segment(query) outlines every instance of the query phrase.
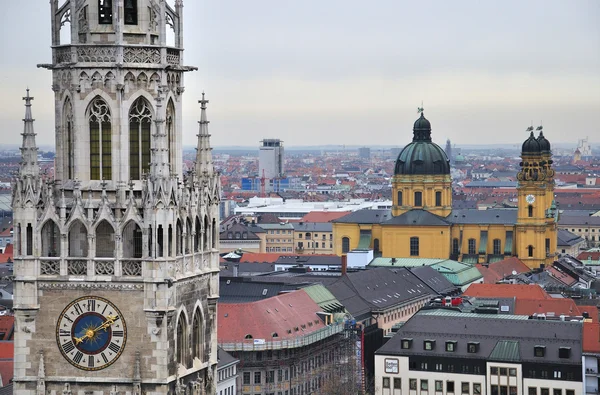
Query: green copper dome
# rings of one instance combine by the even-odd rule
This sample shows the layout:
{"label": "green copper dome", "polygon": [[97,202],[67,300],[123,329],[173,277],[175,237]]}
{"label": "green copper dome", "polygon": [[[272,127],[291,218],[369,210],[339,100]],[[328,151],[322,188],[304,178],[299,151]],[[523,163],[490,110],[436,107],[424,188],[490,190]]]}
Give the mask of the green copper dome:
{"label": "green copper dome", "polygon": [[450,164],[446,154],[443,149],[431,141],[431,127],[430,123],[424,116],[422,111],[421,116],[415,123],[413,129],[413,142],[406,146],[401,152],[396,160],[395,169],[395,175],[441,175],[450,174]]}

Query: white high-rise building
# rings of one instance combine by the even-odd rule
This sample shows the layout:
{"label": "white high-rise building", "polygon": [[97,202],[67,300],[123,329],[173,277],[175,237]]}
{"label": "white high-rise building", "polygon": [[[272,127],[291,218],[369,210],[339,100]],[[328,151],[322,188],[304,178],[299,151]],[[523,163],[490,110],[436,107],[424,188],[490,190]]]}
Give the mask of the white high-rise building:
{"label": "white high-rise building", "polygon": [[276,178],[280,178],[284,176],[284,151],[283,142],[278,139],[263,139],[259,148],[259,177],[265,177],[268,181]]}
{"label": "white high-rise building", "polygon": [[[185,72],[196,69],[183,65],[182,27],[183,0],[176,0],[173,8],[163,0],[51,0],[53,62],[42,66],[51,70],[55,97],[56,165],[54,180],[43,179],[39,170],[32,113],[32,98],[27,91],[22,150],[23,161],[13,187],[15,277],[14,394],[214,394],[216,386],[217,346],[216,332],[219,258],[218,238],[220,182],[213,167],[206,114],[207,99],[202,98],[196,162],[191,174],[182,174],[182,108]],[[167,29],[173,29],[174,44],[167,45]]]}

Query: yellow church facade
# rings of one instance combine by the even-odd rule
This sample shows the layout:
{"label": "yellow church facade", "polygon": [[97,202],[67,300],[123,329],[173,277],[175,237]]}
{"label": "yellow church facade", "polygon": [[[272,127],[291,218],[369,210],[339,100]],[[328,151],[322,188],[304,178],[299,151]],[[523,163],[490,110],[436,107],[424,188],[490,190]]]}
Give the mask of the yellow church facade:
{"label": "yellow church facade", "polygon": [[449,161],[444,151],[431,140],[431,125],[422,112],[420,118],[415,122],[413,142],[406,146],[398,156],[392,181],[393,206],[391,210],[360,210],[333,221],[334,249],[336,254],[342,255],[354,250],[372,249],[378,255],[391,258],[424,258],[451,259],[469,263],[495,262],[510,256],[517,256],[532,269],[553,262],[557,248],[556,208],[554,198],[554,174],[549,143],[541,130],[537,138],[533,135],[533,128],[529,128],[530,136],[523,144],[521,168],[518,174],[518,208],[480,210],[474,209],[452,209],[452,192]]}

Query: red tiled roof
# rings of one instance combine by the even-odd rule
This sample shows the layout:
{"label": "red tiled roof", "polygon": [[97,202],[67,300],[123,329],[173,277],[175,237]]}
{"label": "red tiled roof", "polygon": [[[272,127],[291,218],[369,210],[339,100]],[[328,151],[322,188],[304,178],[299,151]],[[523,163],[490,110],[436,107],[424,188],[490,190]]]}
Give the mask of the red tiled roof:
{"label": "red tiled roof", "polygon": [[593,323],[589,322],[584,322],[583,327],[583,342],[582,346],[583,352],[596,353],[600,353],[600,325],[596,322]]}
{"label": "red tiled roof", "polygon": [[0,377],[2,386],[4,386],[8,385],[13,378],[14,363],[13,360],[0,360]]}
{"label": "red tiled roof", "polygon": [[582,316],[584,311],[588,313],[593,322],[598,322],[598,312],[596,306],[577,306],[573,299],[567,298],[535,299],[517,298],[515,305],[515,314],[520,315],[525,315],[544,314],[553,313],[557,317],[561,315],[570,316]]}
{"label": "red tiled roof", "polygon": [[[313,332],[325,326],[316,313],[322,310],[308,295],[303,289],[250,303],[219,303],[218,338],[218,343],[245,342],[251,343],[258,338],[267,341],[277,341],[293,339]],[[253,339],[245,339],[247,335],[251,335]],[[276,338],[272,337],[275,332],[278,336]]]}
{"label": "red tiled roof", "polygon": [[574,285],[577,281],[577,280],[564,272],[558,270],[554,267],[549,267],[546,269],[548,273],[552,275],[555,279],[568,286]]}
{"label": "red tiled roof", "polygon": [[0,341],[0,360],[9,360],[14,358],[14,345],[13,341]]}
{"label": "red tiled roof", "polygon": [[12,233],[13,228],[11,225],[10,227],[1,232],[0,231],[0,236],[2,237],[6,237],[14,235]]}
{"label": "red tiled roof", "polygon": [[342,217],[350,213],[350,211],[339,212],[317,211],[311,211],[302,218],[302,221],[305,222],[327,223]]}
{"label": "red tiled roof", "polygon": [[535,284],[530,285],[516,284],[482,284],[476,283],[470,285],[464,293],[465,296],[478,297],[485,297],[508,298],[512,297],[530,299],[551,299],[551,296],[546,293],[539,285]]}
{"label": "red tiled roof", "polygon": [[600,252],[581,252],[577,257],[578,260],[583,261],[590,259],[595,261],[600,260]]}
{"label": "red tiled roof", "polygon": [[[0,341],[6,340],[10,340],[8,338],[13,330],[14,326],[14,316],[4,315],[6,316],[0,316],[0,332],[4,333],[4,337],[0,337]],[[1,354],[0,358],[4,358]]]}
{"label": "red tiled roof", "polygon": [[5,248],[4,253],[0,253],[0,263],[5,263],[9,261],[13,261],[13,245],[11,244],[7,244]]}
{"label": "red tiled roof", "polygon": [[479,264],[476,265],[477,269],[484,275],[484,283],[489,284],[493,284],[514,272],[518,273],[526,273],[530,271],[529,267],[516,257],[512,257],[490,264],[487,267],[483,265]]}

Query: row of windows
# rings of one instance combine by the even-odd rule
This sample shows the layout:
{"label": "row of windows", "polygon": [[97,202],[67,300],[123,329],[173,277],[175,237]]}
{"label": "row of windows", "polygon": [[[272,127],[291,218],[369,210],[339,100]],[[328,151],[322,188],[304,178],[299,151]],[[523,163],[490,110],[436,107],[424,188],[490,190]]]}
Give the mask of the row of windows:
{"label": "row of windows", "polygon": [[294,241],[291,239],[266,239],[267,243],[291,243]]}
{"label": "row of windows", "polygon": [[[319,242],[307,242],[307,248],[327,248],[325,242],[321,242],[320,247],[319,246]],[[297,244],[297,248],[299,249],[303,249],[304,247],[304,243],[302,242],[298,242]],[[333,243],[330,242],[329,245],[329,249],[333,248]]]}
{"label": "row of windows", "polygon": [[[539,393],[537,387],[528,387],[528,395],[550,395],[550,389],[548,388],[539,388]],[[563,390],[561,389],[552,389],[552,395],[563,395]],[[565,391],[565,395],[575,395],[575,390],[570,389],[566,389]],[[500,389],[500,392],[496,392],[496,395],[503,395],[502,389]],[[492,393],[494,393],[494,386],[492,386]]]}
{"label": "row of windows", "polygon": [[235,395],[234,386],[235,385],[232,385],[222,390],[219,391],[219,395]]}
{"label": "row of windows", "polygon": [[[422,207],[423,205],[423,196],[421,191],[418,191],[414,192],[414,206],[417,207]],[[435,194],[435,206],[437,207],[441,207],[442,205],[442,192],[440,191],[436,191]],[[403,199],[403,192],[398,190],[397,195],[397,206],[401,206],[404,204]]]}
{"label": "row of windows", "polygon": [[236,374],[236,370],[235,366],[232,366],[225,369],[219,370],[218,373],[218,381],[221,381],[229,378],[235,375]]}
{"label": "row of windows", "polygon": [[[454,381],[448,380],[444,382],[443,380],[434,380],[434,392],[444,392],[444,383],[446,388],[446,393],[456,393],[456,386]],[[461,394],[468,394],[479,395],[481,394],[482,384],[480,383],[461,382]],[[415,391],[419,389],[422,391],[429,391],[429,379],[420,379],[420,384],[418,379],[409,379],[409,390]],[[402,378],[397,378],[383,377],[382,387],[385,389],[397,389],[401,390],[402,386]],[[470,391],[472,386],[472,392]]]}
{"label": "row of windows", "polygon": [[[112,167],[112,142],[113,134],[112,115],[109,105],[100,97],[96,97],[91,101],[87,111],[90,145],[90,176],[92,180],[113,180]],[[140,180],[144,174],[149,173],[151,157],[151,140],[152,118],[151,106],[145,98],[140,97],[132,105],[129,112],[129,178],[133,180]],[[67,143],[65,145],[67,174],[69,178],[73,178],[75,163],[74,159],[75,149],[73,145],[74,137],[72,106],[69,98],[64,103],[64,124]],[[167,106],[166,119],[167,146],[170,154],[172,150],[174,132],[174,119],[175,111],[173,103],[170,99]],[[171,154],[169,155],[169,163],[171,163]]]}
{"label": "row of windows", "polygon": [[[292,234],[292,230],[271,230],[266,233],[273,234]],[[300,233],[300,237],[301,239],[301,235]]]}
{"label": "row of windows", "polygon": [[[98,24],[113,24],[113,0],[98,0]],[[124,0],[124,23],[127,25],[137,25],[138,21],[137,0]]]}
{"label": "row of windows", "polygon": [[[309,233],[305,233],[304,236],[305,239],[310,239],[312,238],[317,239],[319,236],[318,232],[311,236],[311,234]],[[299,233],[298,236],[299,240],[303,238],[303,233]],[[331,232],[329,235],[329,240],[333,240],[333,235]],[[326,234],[322,234],[322,240],[326,240]]]}
{"label": "row of windows", "polygon": [[266,252],[293,252],[293,248],[291,247],[266,247]]}

